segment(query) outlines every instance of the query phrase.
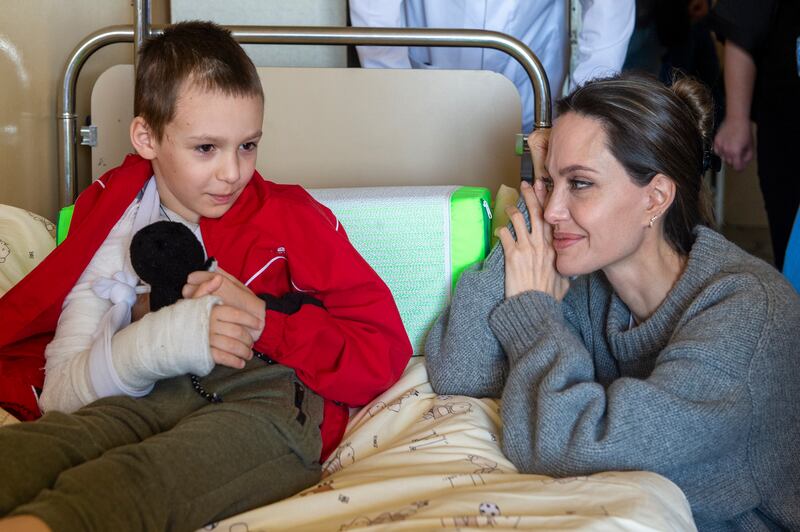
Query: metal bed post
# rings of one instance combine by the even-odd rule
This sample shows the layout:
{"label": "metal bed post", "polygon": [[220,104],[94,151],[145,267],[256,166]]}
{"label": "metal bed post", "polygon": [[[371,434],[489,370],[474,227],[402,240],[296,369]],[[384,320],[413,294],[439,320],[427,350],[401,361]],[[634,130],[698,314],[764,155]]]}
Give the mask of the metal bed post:
{"label": "metal bed post", "polygon": [[134,29],[130,26],[113,26],[95,32],[82,41],[75,49],[70,56],[61,77],[60,85],[61,89],[57,103],[58,136],[59,148],[58,156],[59,174],[59,206],[63,207],[73,203],[76,196],[76,187],[75,178],[77,165],[75,156],[77,145],[77,133],[75,107],[75,94],[78,74],[88,57],[101,48],[109,44],[134,42]]}
{"label": "metal bed post", "polygon": [[139,60],[139,51],[145,40],[150,37],[151,27],[151,21],[150,0],[135,0],[134,11],[134,31],[135,35],[134,42],[134,72],[136,72]]}
{"label": "metal bed post", "polygon": [[[551,105],[549,84],[542,63],[524,43],[506,34],[482,30],[328,27],[249,26],[226,26],[239,43],[254,44],[351,45],[463,47],[489,48],[503,51],[519,62],[531,80],[534,94],[534,128],[549,128],[551,124]],[[59,202],[61,207],[74,203],[76,196],[76,159],[77,139],[75,107],[75,93],[78,75],[86,60],[97,50],[109,44],[132,42],[136,49],[147,37],[162,33],[164,27],[150,26],[149,0],[135,0],[134,26],[113,26],[98,31],[80,42],[70,56],[61,79],[61,93],[58,100],[59,180]]]}

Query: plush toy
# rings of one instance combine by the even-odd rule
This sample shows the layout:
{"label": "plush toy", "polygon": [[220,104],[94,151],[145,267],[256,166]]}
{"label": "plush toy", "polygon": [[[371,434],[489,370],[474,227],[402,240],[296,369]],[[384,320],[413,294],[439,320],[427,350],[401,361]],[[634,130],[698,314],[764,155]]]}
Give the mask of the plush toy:
{"label": "plush toy", "polygon": [[[143,228],[134,235],[130,247],[130,254],[132,266],[141,279],[150,285],[149,305],[152,312],[175,302],[182,297],[182,289],[190,273],[201,270],[210,270],[216,262],[211,256],[207,261],[202,245],[191,230],[179,222],[159,221]],[[192,385],[201,396],[213,403],[220,403],[223,399],[217,394],[206,391],[201,384],[198,376],[190,374]]]}
{"label": "plush toy", "polygon": [[130,252],[132,266],[140,278],[151,286],[150,299],[150,310],[155,311],[180,299],[182,289],[190,273],[201,270],[208,270],[214,262],[213,258],[205,259],[205,254],[201,244],[189,228],[179,222],[159,221],[143,228],[136,233],[131,241]]}

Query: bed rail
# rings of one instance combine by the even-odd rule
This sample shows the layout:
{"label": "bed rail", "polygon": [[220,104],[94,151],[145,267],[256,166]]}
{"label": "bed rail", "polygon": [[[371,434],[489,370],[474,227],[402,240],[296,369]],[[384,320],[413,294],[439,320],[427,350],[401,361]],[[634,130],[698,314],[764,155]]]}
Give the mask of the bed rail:
{"label": "bed rail", "polygon": [[[531,80],[534,94],[534,122],[536,128],[549,128],[551,124],[550,88],[544,68],[533,52],[522,42],[506,34],[483,30],[396,28],[253,26],[226,26],[238,42],[249,44],[357,45],[467,47],[488,48],[504,52],[519,62]],[[95,52],[105,46],[117,43],[133,43],[136,51],[148,36],[156,35],[163,31],[163,26],[150,26],[149,0],[137,0],[134,4],[134,25],[111,26],[95,32],[78,44],[69,57],[62,75],[57,106],[59,152],[59,203],[61,207],[74,203],[77,196],[76,176],[77,172],[76,154],[78,141],[75,108],[75,94],[78,76],[87,59]]]}

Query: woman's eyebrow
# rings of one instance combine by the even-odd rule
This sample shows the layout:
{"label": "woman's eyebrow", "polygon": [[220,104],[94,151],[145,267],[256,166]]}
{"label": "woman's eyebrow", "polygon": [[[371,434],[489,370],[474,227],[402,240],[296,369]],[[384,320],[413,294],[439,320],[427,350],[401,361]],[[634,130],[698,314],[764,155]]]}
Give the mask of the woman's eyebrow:
{"label": "woman's eyebrow", "polygon": [[582,171],[596,173],[598,172],[595,169],[585,166],[577,164],[572,165],[559,169],[559,173],[563,175],[564,174],[570,173],[578,171]]}

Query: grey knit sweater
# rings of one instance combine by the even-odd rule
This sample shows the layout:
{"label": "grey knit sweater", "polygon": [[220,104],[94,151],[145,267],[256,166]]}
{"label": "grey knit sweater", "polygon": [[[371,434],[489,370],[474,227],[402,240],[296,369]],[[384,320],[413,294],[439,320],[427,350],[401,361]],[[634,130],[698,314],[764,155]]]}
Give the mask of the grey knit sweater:
{"label": "grey knit sweater", "polygon": [[606,470],[649,470],[665,476],[681,487],[690,502],[699,530],[800,530],[800,301],[796,292],[774,268],[751,256],[708,228],[698,228],[686,269],[653,316],[631,329],[631,314],[600,271],[575,279],[562,303],[541,292],[529,292],[504,300],[504,266],[502,248],[498,245],[480,268],[463,273],[451,304],[431,329],[425,349],[431,382],[438,393],[502,397],[503,450],[521,471],[559,476],[583,475]]}

